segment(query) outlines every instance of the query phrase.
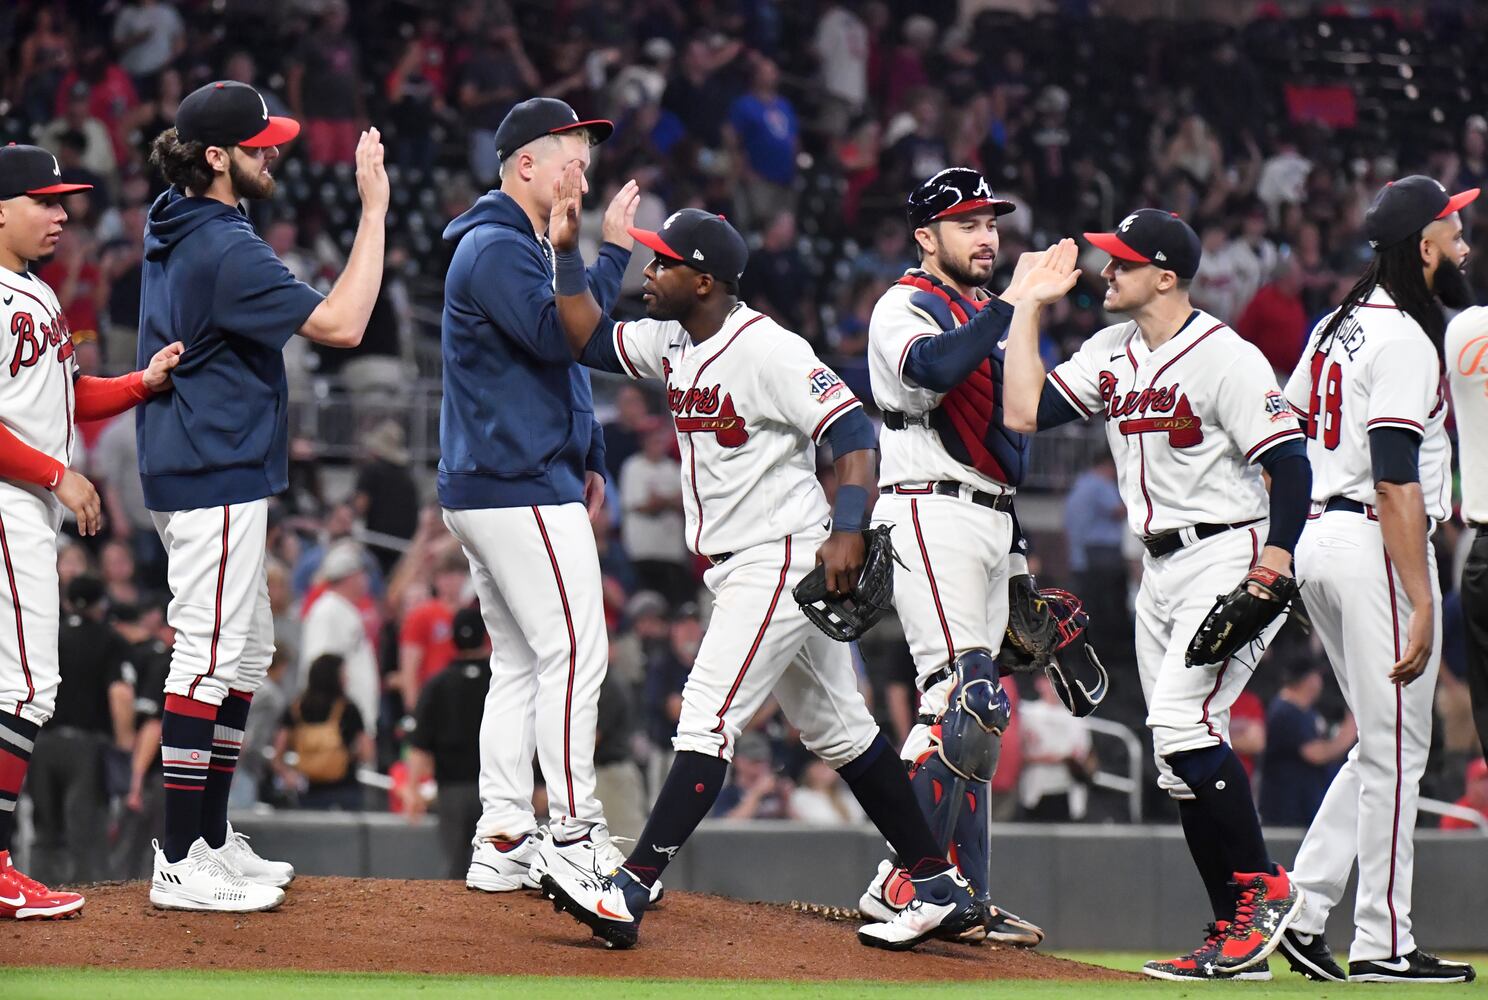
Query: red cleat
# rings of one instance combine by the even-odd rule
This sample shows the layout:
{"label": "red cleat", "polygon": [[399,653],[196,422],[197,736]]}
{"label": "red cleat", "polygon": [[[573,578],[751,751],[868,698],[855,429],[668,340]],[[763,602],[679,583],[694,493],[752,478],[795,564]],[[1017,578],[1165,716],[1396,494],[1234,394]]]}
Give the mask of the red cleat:
{"label": "red cleat", "polygon": [[1263,962],[1280,944],[1283,934],[1301,908],[1300,894],[1291,883],[1285,870],[1278,866],[1276,875],[1261,873],[1235,873],[1233,883],[1239,891],[1235,918],[1216,958],[1216,967],[1222,971],[1235,973]]}
{"label": "red cleat", "polygon": [[27,919],[64,919],[80,912],[85,902],[84,897],[77,893],[51,890],[12,867],[9,851],[0,853],[0,918]]}

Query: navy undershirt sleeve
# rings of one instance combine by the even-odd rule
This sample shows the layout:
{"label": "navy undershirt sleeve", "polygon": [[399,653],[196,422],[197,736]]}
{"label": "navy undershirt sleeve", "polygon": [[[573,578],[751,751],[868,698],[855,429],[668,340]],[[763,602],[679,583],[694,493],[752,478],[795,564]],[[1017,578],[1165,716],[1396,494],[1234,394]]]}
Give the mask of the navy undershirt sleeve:
{"label": "navy undershirt sleeve", "polygon": [[613,330],[616,324],[614,320],[607,316],[602,316],[579,358],[579,363],[589,368],[614,373],[626,373],[614,345]]}
{"label": "navy undershirt sleeve", "polygon": [[1058,390],[1050,380],[1046,379],[1041,392],[1037,414],[1037,428],[1043,430],[1081,419],[1081,415]]}
{"label": "navy undershirt sleeve", "polygon": [[1381,427],[1369,431],[1369,438],[1372,472],[1375,482],[1386,482],[1398,484],[1419,482],[1419,459],[1420,437],[1412,432],[1395,427]]}
{"label": "navy undershirt sleeve", "polygon": [[903,368],[904,374],[919,386],[934,392],[950,392],[991,355],[998,342],[1007,335],[1014,308],[1001,300],[993,299],[965,324],[937,335],[922,338],[911,346]]}
{"label": "navy undershirt sleeve", "polygon": [[1275,446],[1258,456],[1257,461],[1271,476],[1269,516],[1269,532],[1266,545],[1293,552],[1305,523],[1311,497],[1312,474],[1304,443],[1293,438]]}
{"label": "navy undershirt sleeve", "polygon": [[831,447],[834,458],[839,458],[851,452],[859,450],[874,450],[877,446],[876,435],[872,423],[860,407],[856,407],[839,416],[829,427],[821,439]]}

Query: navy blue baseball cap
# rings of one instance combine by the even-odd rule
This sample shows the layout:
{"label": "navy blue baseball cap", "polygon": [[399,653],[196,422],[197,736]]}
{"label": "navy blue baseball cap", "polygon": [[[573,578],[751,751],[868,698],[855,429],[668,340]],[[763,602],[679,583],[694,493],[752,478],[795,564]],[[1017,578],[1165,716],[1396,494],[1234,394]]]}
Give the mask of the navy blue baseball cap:
{"label": "navy blue baseball cap", "polygon": [[942,170],[929,178],[912,192],[907,202],[907,215],[911,228],[917,229],[950,216],[978,211],[991,210],[997,217],[1015,211],[1014,202],[996,198],[986,178],[978,171],[965,167],[953,167]]}
{"label": "navy blue baseball cap", "polygon": [[1128,215],[1112,233],[1084,233],[1085,240],[1119,260],[1148,264],[1174,272],[1181,279],[1191,279],[1196,274],[1201,258],[1201,242],[1194,230],[1175,213],[1155,208],[1142,208]]}
{"label": "navy blue baseball cap", "polygon": [[265,99],[252,86],[234,81],[218,81],[203,85],[185,97],[178,106],[175,122],[178,137],[183,142],[200,142],[206,145],[223,147],[238,146],[254,148],[282,145],[298,135],[301,126],[294,119],[270,115]]}
{"label": "navy blue baseball cap", "polygon": [[62,183],[60,166],[55,156],[47,150],[37,146],[12,143],[0,148],[0,200],[27,195],[41,197],[91,189],[92,184]]}
{"label": "navy blue baseball cap", "polygon": [[741,278],[748,261],[748,248],[744,239],[724,217],[694,208],[686,208],[670,215],[658,232],[631,227],[628,231],[635,240],[660,255],[677,260],[694,269],[724,280],[736,282]]}
{"label": "navy blue baseball cap", "polygon": [[613,122],[602,119],[582,120],[570,105],[556,98],[535,97],[515,105],[506,115],[498,127],[495,138],[498,157],[503,160],[520,148],[543,136],[560,134],[579,129],[590,129],[595,144],[607,140],[614,130]]}
{"label": "navy blue baseball cap", "polygon": [[1366,214],[1364,223],[1365,235],[1371,247],[1376,250],[1387,248],[1410,238],[1432,222],[1444,218],[1475,200],[1481,191],[1475,187],[1450,196],[1445,187],[1435,179],[1422,175],[1412,175],[1388,183],[1378,192]]}
{"label": "navy blue baseball cap", "polygon": [[455,613],[452,623],[452,642],[457,649],[464,650],[480,649],[488,638],[481,612],[477,608],[465,607]]}

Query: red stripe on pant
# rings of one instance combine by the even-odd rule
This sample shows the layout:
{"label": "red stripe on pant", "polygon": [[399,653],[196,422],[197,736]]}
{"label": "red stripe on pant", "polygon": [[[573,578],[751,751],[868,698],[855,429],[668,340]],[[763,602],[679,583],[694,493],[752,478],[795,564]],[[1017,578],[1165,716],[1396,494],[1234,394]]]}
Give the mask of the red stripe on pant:
{"label": "red stripe on pant", "polygon": [[25,699],[16,703],[15,714],[19,715],[23,707],[34,699],[35,693],[34,684],[29,669],[24,632],[22,607],[16,583],[4,525],[3,515],[0,515],[0,552],[2,552],[14,610],[19,657],[28,692]]}
{"label": "red stripe on pant", "polygon": [[[712,731],[715,734],[722,734],[725,727],[725,717],[761,644],[785,586],[791,561],[791,537],[787,536],[785,540],[784,559],[779,579],[763,621],[757,632],[755,639],[738,672],[731,688],[717,713],[718,723]],[[726,737],[718,755],[723,758],[727,742]]]}
{"label": "red stripe on pant", "polygon": [[953,640],[938,592],[938,588],[924,540],[918,512],[918,500],[911,500],[912,520],[927,577],[947,647],[947,666],[953,663],[956,655]]}
{"label": "red stripe on pant", "polygon": [[[1395,884],[1398,837],[1399,833],[1403,775],[1402,754],[1402,685],[1395,683],[1396,716],[1395,723],[1395,766],[1396,774],[1389,874],[1387,886],[1387,905],[1391,918],[1391,956],[1398,956],[1398,920],[1393,897]],[[1386,549],[1384,556],[1385,566],[1390,599],[1395,659],[1397,663],[1401,658],[1399,618],[1391,560]]]}
{"label": "red stripe on pant", "polygon": [[564,768],[570,817],[574,818],[575,805],[571,767],[571,754],[570,749],[572,698],[575,678],[577,649],[574,623],[557,559],[539,509],[533,505],[532,510],[548,555],[557,586],[568,632],[570,650],[566,692],[563,742],[564,752]]}
{"label": "red stripe on pant", "polygon": [[220,636],[222,613],[222,597],[225,579],[225,571],[229,548],[228,541],[229,537],[230,507],[223,505],[223,524],[221,536],[221,551],[214,606],[214,627],[211,642],[209,668],[205,675],[200,675],[194,679],[188,689],[188,697],[193,697],[201,680],[214,674],[217,663],[217,653]]}

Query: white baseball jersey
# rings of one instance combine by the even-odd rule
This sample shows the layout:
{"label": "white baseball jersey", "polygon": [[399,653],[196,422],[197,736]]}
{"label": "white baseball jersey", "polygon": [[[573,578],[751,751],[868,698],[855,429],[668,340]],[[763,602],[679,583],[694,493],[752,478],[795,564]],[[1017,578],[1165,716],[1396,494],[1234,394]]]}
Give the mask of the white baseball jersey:
{"label": "white baseball jersey", "polygon": [[1466,309],[1448,324],[1445,339],[1445,352],[1453,406],[1459,438],[1459,462],[1461,471],[1462,515],[1467,521],[1488,525],[1488,306]]}
{"label": "white baseball jersey", "polygon": [[621,365],[632,378],[663,378],[682,453],[681,459],[687,545],[693,552],[714,556],[781,539],[828,520],[829,507],[815,475],[814,451],[806,445],[820,441],[829,427],[845,413],[862,405],[838,376],[816,357],[805,341],[740,302],[717,333],[701,344],[694,344],[682,324],[645,319],[615,324],[612,335]]}
{"label": "white baseball jersey", "polygon": [[[4,367],[0,374],[0,422],[25,444],[58,460],[64,467],[70,464],[75,443],[73,417],[77,368],[69,326],[54,291],[36,276],[0,268],[0,321],[7,336],[0,360]],[[44,495],[44,491],[25,483],[15,485]]]}
{"label": "white baseball jersey", "polygon": [[1449,515],[1451,502],[1451,446],[1445,430],[1447,407],[1438,355],[1419,324],[1397,308],[1388,293],[1378,286],[1325,343],[1318,343],[1332,313],[1317,325],[1285,390],[1288,402],[1305,420],[1315,502],[1341,496],[1369,505],[1376,501],[1368,434],[1374,428],[1394,427],[1420,435],[1419,472],[1427,516],[1439,521]]}
{"label": "white baseball jersey", "polygon": [[1302,438],[1302,429],[1277,387],[1271,368],[1259,350],[1211,315],[1197,309],[1180,332],[1156,350],[1149,349],[1134,320],[1108,327],[1088,339],[1076,354],[1049,373],[1050,384],[1084,417],[1102,413],[1132,531],[1149,536],[1202,524],[1246,522],[1268,516],[1268,499],[1259,470],[1252,464],[1259,455],[1286,440]]}
{"label": "white baseball jersey", "polygon": [[[877,302],[870,318],[868,352],[870,383],[875,402],[881,410],[920,416],[938,408],[946,395],[918,386],[903,374],[910,348],[919,340],[942,334],[940,324],[910,301],[919,288],[894,284]],[[954,480],[988,493],[1008,493],[1014,490],[950,456],[936,431],[927,426],[911,425],[899,430],[883,428],[880,434],[880,486]]]}

